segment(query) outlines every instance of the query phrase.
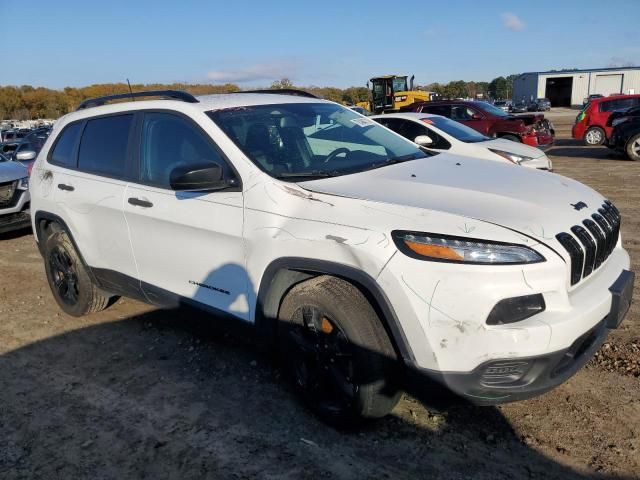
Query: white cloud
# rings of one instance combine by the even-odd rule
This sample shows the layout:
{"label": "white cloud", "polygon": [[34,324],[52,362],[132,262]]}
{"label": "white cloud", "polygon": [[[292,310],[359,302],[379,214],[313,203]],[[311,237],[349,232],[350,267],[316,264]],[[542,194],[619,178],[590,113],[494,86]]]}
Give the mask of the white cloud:
{"label": "white cloud", "polygon": [[526,26],[524,22],[516,15],[510,12],[502,13],[503,26],[508,29],[512,31],[519,31],[523,30]]}
{"label": "white cloud", "polygon": [[207,74],[207,78],[215,82],[224,83],[247,83],[261,81],[271,81],[280,79],[284,77],[290,78],[294,76],[296,70],[296,66],[293,62],[285,60],[274,60],[269,62],[253,64],[241,67],[212,71]]}

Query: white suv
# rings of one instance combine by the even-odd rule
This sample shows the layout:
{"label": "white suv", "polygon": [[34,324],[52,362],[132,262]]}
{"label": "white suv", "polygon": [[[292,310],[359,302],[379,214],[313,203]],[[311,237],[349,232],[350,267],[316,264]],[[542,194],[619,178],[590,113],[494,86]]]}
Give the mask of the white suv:
{"label": "white suv", "polygon": [[482,405],[511,401],[541,393],[565,381],[591,357],[612,328],[617,328],[629,307],[634,278],[627,252],[621,247],[619,211],[607,200],[583,184],[557,175],[485,160],[427,151],[369,119],[335,103],[301,95],[256,92],[194,97],[181,91],[135,93],[166,98],[104,105],[127,95],[94,99],[58,121],[38,158],[32,176],[32,222],[53,295],[64,312],[79,316],[105,308],[113,297],[124,295],[162,306],[192,304],[218,314],[212,321],[230,318],[255,326],[255,333],[280,349],[297,389],[316,412],[333,423],[384,416],[396,405],[399,389],[440,382],[462,399]]}

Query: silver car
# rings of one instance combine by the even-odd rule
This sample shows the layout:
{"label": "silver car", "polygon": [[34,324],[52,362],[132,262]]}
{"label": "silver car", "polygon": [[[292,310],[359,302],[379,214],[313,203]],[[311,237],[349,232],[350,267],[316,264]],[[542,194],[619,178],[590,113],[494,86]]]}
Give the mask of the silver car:
{"label": "silver car", "polygon": [[30,204],[29,185],[29,166],[32,164],[35,157],[35,152],[22,152],[15,161],[10,160],[5,156],[0,153],[0,233],[2,233],[27,227],[30,225],[29,202]]}

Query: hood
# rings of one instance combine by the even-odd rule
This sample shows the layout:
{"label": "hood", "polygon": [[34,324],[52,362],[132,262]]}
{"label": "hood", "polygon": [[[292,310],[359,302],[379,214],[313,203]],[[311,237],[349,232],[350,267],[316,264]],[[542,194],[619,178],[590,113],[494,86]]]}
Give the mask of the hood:
{"label": "hood", "polygon": [[23,178],[28,176],[28,172],[27,168],[18,162],[10,161],[5,162],[0,162],[0,183],[8,182]]}
{"label": "hood", "polygon": [[534,158],[538,158],[544,156],[544,152],[537,148],[524,144],[505,139],[495,139],[488,141],[477,143],[476,145],[498,150],[504,151],[518,155]]}
{"label": "hood", "polygon": [[[555,235],[581,222],[602,205],[604,198],[588,187],[573,180],[554,174],[526,168],[515,168],[510,164],[443,153],[432,157],[407,162],[360,173],[331,178],[300,182],[300,187],[315,192],[443,212],[484,221],[514,230],[545,243],[555,243]],[[588,207],[578,211],[571,205],[580,202],[586,203]]]}

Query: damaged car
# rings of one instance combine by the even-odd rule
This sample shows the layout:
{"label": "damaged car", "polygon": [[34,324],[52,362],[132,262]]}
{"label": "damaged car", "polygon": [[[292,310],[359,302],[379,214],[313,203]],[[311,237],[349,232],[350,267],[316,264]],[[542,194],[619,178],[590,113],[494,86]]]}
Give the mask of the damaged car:
{"label": "damaged car", "polygon": [[63,312],[79,317],[106,308],[122,295],[171,309],[190,304],[211,313],[211,322],[238,322],[279,351],[282,364],[299,396],[324,420],[341,425],[384,416],[394,408],[403,390],[425,390],[422,399],[434,395],[436,384],[463,402],[492,405],[536,396],[566,381],[588,361],[623,320],[631,302],[634,276],[620,237],[621,214],[611,201],[583,184],[555,174],[494,161],[428,151],[366,117],[340,105],[302,92],[272,90],[196,97],[181,91],[138,92],[86,100],[76,111],[59,119],[38,157],[31,179],[32,225],[52,295]]}
{"label": "damaged car", "polygon": [[533,113],[512,115],[497,107],[488,103],[480,101],[459,101],[422,102],[414,103],[403,110],[411,112],[427,113],[444,116],[476,130],[483,135],[496,138],[502,138],[523,143],[530,146],[541,148],[549,147],[554,143],[555,129],[552,123],[540,113]]}
{"label": "damaged car", "polygon": [[29,171],[32,165],[10,160],[10,159],[0,153],[0,233],[21,229],[31,226],[29,207],[30,203],[29,188]]}

